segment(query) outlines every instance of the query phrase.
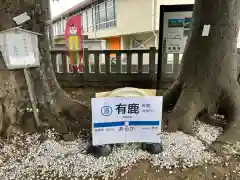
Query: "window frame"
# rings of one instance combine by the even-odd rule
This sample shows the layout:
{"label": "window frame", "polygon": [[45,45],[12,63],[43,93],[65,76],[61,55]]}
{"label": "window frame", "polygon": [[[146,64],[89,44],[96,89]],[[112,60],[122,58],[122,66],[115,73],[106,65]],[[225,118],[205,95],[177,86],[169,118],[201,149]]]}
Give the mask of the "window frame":
{"label": "window frame", "polygon": [[[115,0],[104,0],[102,1],[97,3],[88,8],[87,8],[83,11],[86,12],[91,8],[92,10],[92,16],[91,18],[93,23],[91,24],[93,25],[89,25],[89,19],[88,19],[89,14],[87,13],[86,14],[86,18],[87,20],[86,25],[87,23],[87,28],[85,27],[83,27],[83,31],[86,32],[93,32],[96,25],[96,30],[100,30],[112,28],[116,27],[116,5]],[[109,20],[108,20],[107,16],[109,15],[107,13],[110,8],[114,9],[113,10],[113,18]],[[100,21],[100,12],[104,12],[104,21]],[[100,9],[99,8],[101,4],[104,5],[104,8]],[[112,2],[111,5],[108,5],[106,4],[110,2]],[[112,25],[108,25],[111,23],[112,23]]]}

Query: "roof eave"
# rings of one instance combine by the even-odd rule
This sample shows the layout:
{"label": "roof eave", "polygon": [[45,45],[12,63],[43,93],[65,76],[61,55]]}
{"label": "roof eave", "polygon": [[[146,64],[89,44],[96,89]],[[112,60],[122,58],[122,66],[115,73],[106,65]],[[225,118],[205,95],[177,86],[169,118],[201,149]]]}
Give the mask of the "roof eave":
{"label": "roof eave", "polygon": [[69,14],[74,12],[87,6],[97,1],[98,0],[85,0],[77,4],[71,8],[58,15],[53,18],[52,17],[52,22],[55,22],[63,18],[64,17],[68,16]]}

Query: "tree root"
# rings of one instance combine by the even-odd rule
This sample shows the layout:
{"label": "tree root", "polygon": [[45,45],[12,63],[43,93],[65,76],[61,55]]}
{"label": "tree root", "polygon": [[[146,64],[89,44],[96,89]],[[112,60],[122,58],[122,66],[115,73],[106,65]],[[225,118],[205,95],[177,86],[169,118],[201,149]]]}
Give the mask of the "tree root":
{"label": "tree root", "polygon": [[170,132],[174,132],[178,130],[182,130],[183,132],[187,134],[194,135],[193,126],[193,122],[198,114],[203,108],[203,104],[200,97],[200,96],[197,90],[184,89],[181,94],[173,110],[169,113],[168,118],[168,126],[167,130]]}
{"label": "tree root", "polygon": [[171,86],[168,90],[164,95],[163,108],[164,111],[167,112],[172,110],[176,104],[178,100],[182,90],[182,85],[177,79]]}
{"label": "tree root", "polygon": [[227,124],[226,123],[223,119],[216,118],[214,115],[210,114],[209,115],[206,111],[206,114],[204,114],[200,113],[197,118],[198,120],[202,122],[213,126],[219,127],[223,127]]}
{"label": "tree root", "polygon": [[[218,98],[214,97],[211,100],[209,97],[207,103],[202,96],[201,91],[198,91],[198,89],[192,87],[182,89],[181,94],[174,107],[166,116],[166,111],[165,114],[164,119],[167,119],[167,132],[174,132],[180,130],[187,134],[194,135],[193,128],[193,121],[197,119],[210,125],[219,126],[223,127],[224,131],[217,139],[212,145],[208,145],[205,141],[201,140],[210,150],[212,150],[219,155],[223,156],[224,154],[222,150],[222,144],[226,144],[240,140],[240,88],[235,84],[226,89],[222,88],[220,93],[218,93]],[[213,116],[216,113],[220,113],[224,115],[226,119],[225,123]],[[172,101],[175,101],[174,97]]]}

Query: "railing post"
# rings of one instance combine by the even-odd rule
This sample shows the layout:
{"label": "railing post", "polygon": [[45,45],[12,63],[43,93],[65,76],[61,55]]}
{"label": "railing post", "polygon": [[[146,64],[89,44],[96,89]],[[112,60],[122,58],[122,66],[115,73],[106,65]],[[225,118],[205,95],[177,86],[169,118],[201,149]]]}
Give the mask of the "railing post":
{"label": "railing post", "polygon": [[155,68],[156,54],[156,47],[150,47],[149,58],[149,74],[151,75],[155,75]]}
{"label": "railing post", "polygon": [[87,48],[84,48],[83,51],[84,53],[83,54],[84,68],[83,67],[84,71],[84,87],[88,86],[87,85],[89,72],[89,53]]}
{"label": "railing post", "polygon": [[173,57],[174,58],[173,61],[173,72],[174,78],[176,76],[179,68],[179,54],[177,53],[175,53]]}
{"label": "railing post", "polygon": [[167,53],[163,53],[162,56],[162,72],[161,70],[162,74],[161,77],[166,77],[167,72],[166,74],[167,64]]}
{"label": "railing post", "polygon": [[132,53],[127,53],[127,74],[131,74],[132,70]]}
{"label": "railing post", "polygon": [[99,54],[96,54],[95,52],[94,57],[94,63],[95,67],[94,65],[95,70],[95,74],[99,74],[100,72],[99,68],[100,70],[99,62]]}
{"label": "railing post", "polygon": [[66,52],[62,52],[61,54],[62,64],[62,68],[63,74],[67,74],[68,73],[67,68],[67,53]]}
{"label": "railing post", "polygon": [[57,71],[57,54],[55,52],[51,52],[51,60],[54,73],[58,72]]}
{"label": "railing post", "polygon": [[118,52],[116,54],[116,73],[121,73],[121,54],[122,53]]}
{"label": "railing post", "polygon": [[140,52],[138,54],[138,73],[140,73],[141,74],[143,70],[143,54],[144,53]]}
{"label": "railing post", "polygon": [[107,52],[105,54],[105,68],[106,74],[110,74],[110,54],[111,53]]}

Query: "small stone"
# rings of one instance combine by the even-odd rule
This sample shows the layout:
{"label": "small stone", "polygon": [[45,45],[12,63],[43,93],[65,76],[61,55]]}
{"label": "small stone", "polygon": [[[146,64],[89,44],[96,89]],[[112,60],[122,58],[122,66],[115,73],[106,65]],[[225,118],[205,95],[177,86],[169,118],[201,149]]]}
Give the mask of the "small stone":
{"label": "small stone", "polygon": [[96,157],[102,157],[100,156],[106,157],[112,153],[112,150],[113,146],[111,145],[106,145],[96,146],[90,145],[88,148],[87,152],[94,155]]}
{"label": "small stone", "polygon": [[64,134],[62,135],[62,139],[65,141],[71,141],[76,140],[76,136],[75,135],[71,133],[72,134]]}
{"label": "small stone", "polygon": [[225,155],[225,160],[228,161],[230,160],[231,156],[227,155]]}
{"label": "small stone", "polygon": [[158,154],[162,152],[163,150],[162,144],[158,143],[143,143],[141,146],[142,150],[149,152],[151,154]]}
{"label": "small stone", "polygon": [[225,166],[228,167],[229,165],[229,163],[225,163]]}

